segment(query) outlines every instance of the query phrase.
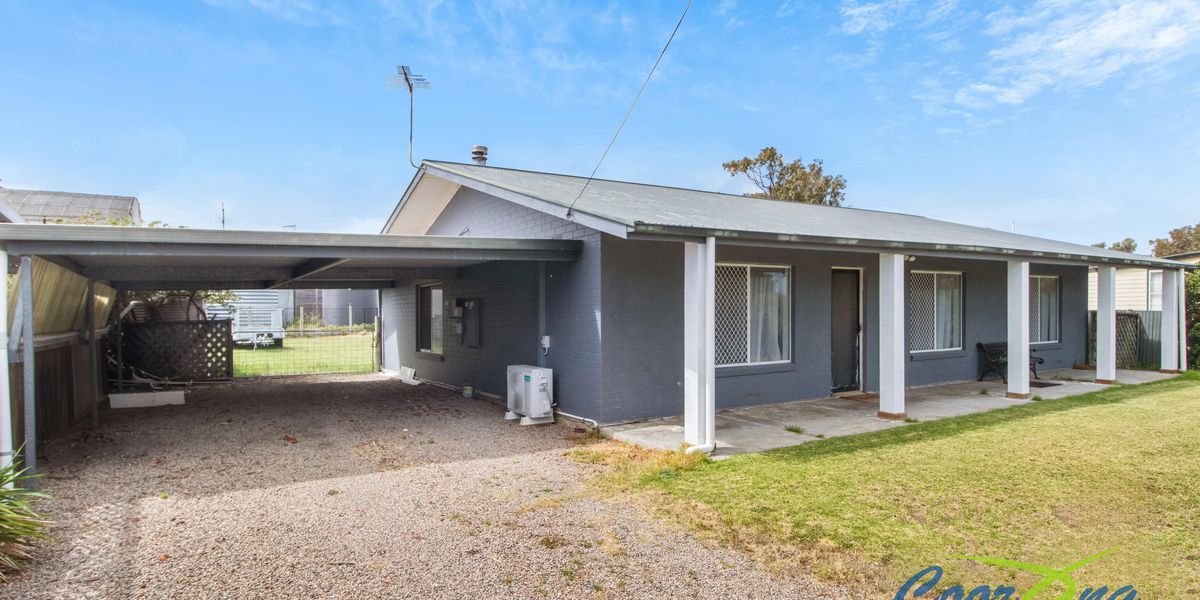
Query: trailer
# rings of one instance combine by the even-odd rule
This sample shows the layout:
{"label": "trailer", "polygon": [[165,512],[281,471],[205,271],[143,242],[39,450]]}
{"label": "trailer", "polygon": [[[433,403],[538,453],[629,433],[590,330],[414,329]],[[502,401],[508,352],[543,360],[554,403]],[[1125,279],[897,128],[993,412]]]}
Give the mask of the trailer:
{"label": "trailer", "polygon": [[291,301],[291,294],[289,290],[234,290],[237,300],[221,305],[206,305],[205,310],[209,319],[230,319],[232,323],[232,337],[235,344],[258,347],[271,346],[283,346],[285,337],[285,313]]}

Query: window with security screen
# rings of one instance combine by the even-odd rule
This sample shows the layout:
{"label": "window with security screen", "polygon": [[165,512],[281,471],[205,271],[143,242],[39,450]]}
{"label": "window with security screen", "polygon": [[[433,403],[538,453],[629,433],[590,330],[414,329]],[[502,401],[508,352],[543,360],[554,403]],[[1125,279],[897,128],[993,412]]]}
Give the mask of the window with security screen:
{"label": "window with security screen", "polygon": [[790,269],[785,267],[725,264],[718,264],[716,268],[715,291],[715,364],[719,366],[748,365],[790,361]]}
{"label": "window with security screen", "polygon": [[1059,296],[1060,282],[1057,276],[1031,276],[1029,286],[1029,331],[1031,343],[1051,343],[1059,341],[1060,322],[1060,303]]}
{"label": "window with security screen", "polygon": [[909,278],[908,335],[910,352],[917,352],[962,349],[962,274],[954,272],[940,272],[912,271]]}

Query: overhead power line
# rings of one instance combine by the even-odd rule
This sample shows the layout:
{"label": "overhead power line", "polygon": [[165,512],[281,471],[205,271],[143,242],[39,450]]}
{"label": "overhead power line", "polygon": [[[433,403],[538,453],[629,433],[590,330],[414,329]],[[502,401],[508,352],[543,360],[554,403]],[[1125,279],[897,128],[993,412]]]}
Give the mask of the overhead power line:
{"label": "overhead power line", "polygon": [[567,209],[566,216],[570,218],[574,206],[589,186],[621,132],[641,97],[650,80],[666,53],[692,5],[692,0],[688,0],[676,25],[638,91],[633,101],[593,170],[575,198]]}

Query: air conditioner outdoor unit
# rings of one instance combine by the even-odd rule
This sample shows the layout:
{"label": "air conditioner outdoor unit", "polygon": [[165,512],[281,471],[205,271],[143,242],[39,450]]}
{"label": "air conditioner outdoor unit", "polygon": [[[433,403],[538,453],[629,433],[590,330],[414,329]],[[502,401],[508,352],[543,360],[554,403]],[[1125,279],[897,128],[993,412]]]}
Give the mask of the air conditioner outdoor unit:
{"label": "air conditioner outdoor unit", "polygon": [[507,403],[508,411],[504,417],[508,420],[520,419],[520,425],[530,425],[554,422],[553,407],[553,373],[552,369],[526,365],[509,365],[507,369]]}

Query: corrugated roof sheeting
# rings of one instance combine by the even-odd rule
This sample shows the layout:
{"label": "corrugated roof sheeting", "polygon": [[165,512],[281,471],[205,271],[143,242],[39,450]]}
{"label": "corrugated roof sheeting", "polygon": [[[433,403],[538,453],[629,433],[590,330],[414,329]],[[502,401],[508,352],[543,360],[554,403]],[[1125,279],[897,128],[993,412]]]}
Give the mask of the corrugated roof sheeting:
{"label": "corrugated roof sheeting", "polygon": [[[78,331],[84,327],[87,296],[87,279],[47,260],[36,257],[31,261],[32,266],[34,331],[35,335],[51,334]],[[99,328],[106,324],[117,292],[107,285],[96,283],[94,287],[94,322]],[[9,294],[8,317],[11,328],[19,294],[19,275],[10,275],[8,282]]]}
{"label": "corrugated roof sheeting", "polygon": [[711,192],[609,180],[593,180],[581,197],[575,200],[587,179],[583,177],[426,160],[424,164],[434,176],[441,172],[553,204],[565,210],[574,203],[573,210],[626,226],[632,232],[675,232],[686,229],[738,237],[754,236],[786,242],[806,238],[847,246],[889,246],[953,250],[1036,253],[1082,261],[1157,264],[1175,264],[1154,257],[1124,253],[1083,245],[898,213],[777,201]]}
{"label": "corrugated roof sheeting", "polygon": [[0,188],[0,199],[8,204],[29,222],[60,222],[103,221],[110,219],[127,220],[135,224],[141,224],[140,209],[136,197],[35,190]]}

